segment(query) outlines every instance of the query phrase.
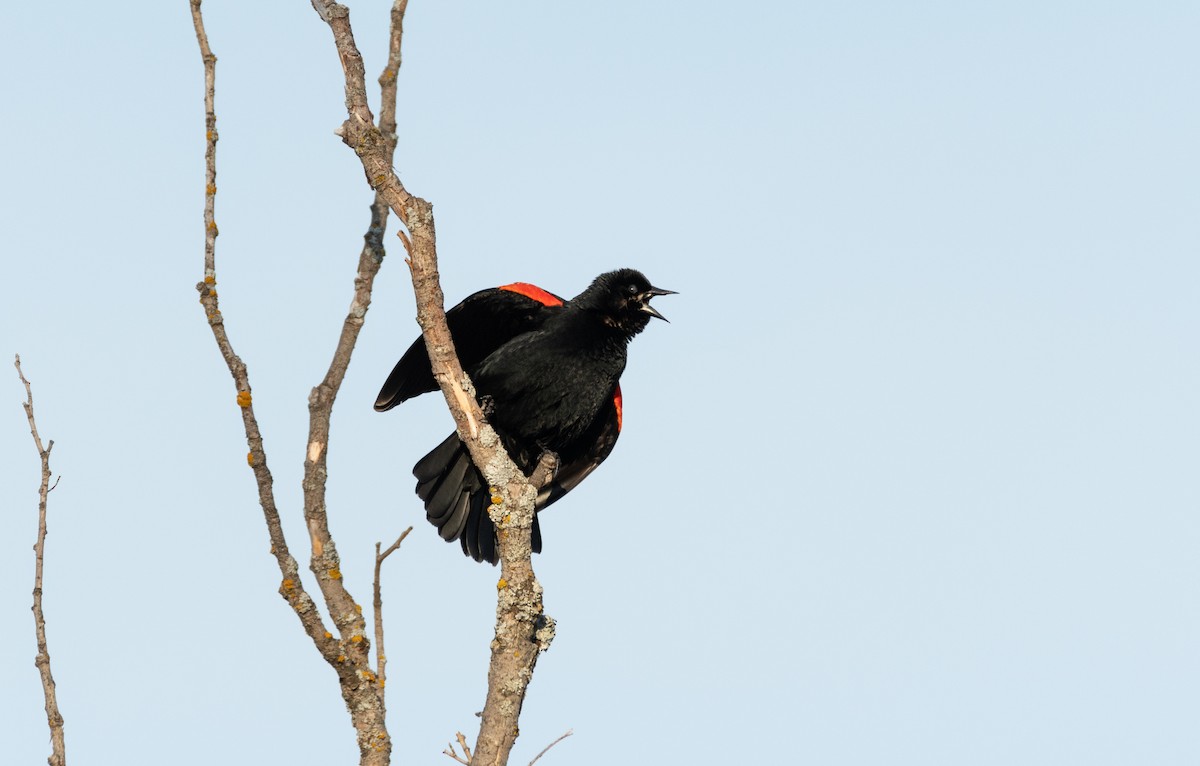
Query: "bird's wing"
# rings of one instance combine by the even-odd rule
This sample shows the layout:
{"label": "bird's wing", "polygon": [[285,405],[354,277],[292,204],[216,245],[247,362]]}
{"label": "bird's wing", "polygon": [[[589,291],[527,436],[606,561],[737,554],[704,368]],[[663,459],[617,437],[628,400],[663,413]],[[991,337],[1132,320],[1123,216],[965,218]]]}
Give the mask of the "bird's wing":
{"label": "bird's wing", "polygon": [[621,431],[623,402],[621,390],[618,384],[611,400],[599,411],[586,436],[580,440],[584,447],[575,454],[559,454],[561,462],[552,481],[541,490],[536,501],[536,508],[540,511],[555,502],[580,483],[606,459],[613,449]]}
{"label": "bird's wing", "polygon": [[[549,316],[560,310],[564,303],[563,299],[538,287],[524,283],[513,283],[502,287],[483,290],[470,296],[447,312],[447,321],[460,362],[465,370],[470,371],[497,348],[521,334],[539,328]],[[377,411],[385,411],[410,398],[437,389],[423,338],[418,337],[399,360],[381,388],[374,406]]]}

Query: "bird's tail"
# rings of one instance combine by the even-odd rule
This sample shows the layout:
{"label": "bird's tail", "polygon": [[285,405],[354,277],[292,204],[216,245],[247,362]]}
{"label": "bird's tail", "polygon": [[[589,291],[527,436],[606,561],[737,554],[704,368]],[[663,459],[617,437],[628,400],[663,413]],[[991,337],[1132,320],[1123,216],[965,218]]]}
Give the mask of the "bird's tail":
{"label": "bird's tail", "polygon": [[[459,539],[464,553],[477,561],[498,562],[496,529],[487,512],[491,502],[491,495],[485,479],[473,463],[467,449],[456,433],[451,433],[446,439],[418,462],[412,471],[418,482],[416,492],[424,503],[428,521],[437,527],[441,537],[448,542]],[[532,530],[532,548],[534,552],[541,552],[541,539],[538,521],[535,513]]]}

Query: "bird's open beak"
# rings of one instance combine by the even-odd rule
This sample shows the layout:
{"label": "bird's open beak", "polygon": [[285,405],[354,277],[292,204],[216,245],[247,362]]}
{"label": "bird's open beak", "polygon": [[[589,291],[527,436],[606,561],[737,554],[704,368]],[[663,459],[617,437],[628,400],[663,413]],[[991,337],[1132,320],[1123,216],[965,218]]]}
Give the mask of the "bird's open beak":
{"label": "bird's open beak", "polygon": [[649,303],[650,299],[656,296],[678,294],[674,291],[652,287],[641,295],[641,311],[649,314],[653,317],[669,322],[666,318],[653,307]]}

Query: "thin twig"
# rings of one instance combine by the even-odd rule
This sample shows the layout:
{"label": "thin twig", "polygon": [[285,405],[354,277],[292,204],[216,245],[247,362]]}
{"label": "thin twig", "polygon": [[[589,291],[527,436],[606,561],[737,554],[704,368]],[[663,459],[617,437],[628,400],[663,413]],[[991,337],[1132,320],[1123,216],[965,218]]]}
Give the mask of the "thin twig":
{"label": "thin twig", "polygon": [[390,137],[394,149],[396,126],[397,80],[402,61],[403,21],[409,0],[395,0],[390,15],[388,61],[378,80],[381,90],[381,108],[379,128],[386,138]]}
{"label": "thin twig", "polygon": [[66,766],[64,720],[58,707],[56,695],[56,686],[51,670],[42,604],[44,549],[47,532],[47,508],[51,473],[49,459],[54,443],[52,439],[44,447],[35,422],[31,384],[23,374],[19,355],[16,355],[14,364],[21,382],[25,387],[27,398],[23,405],[30,427],[33,440],[41,462],[41,481],[39,489],[38,529],[35,547],[35,579],[33,591],[33,610],[37,648],[35,664],[39,671],[45,698],[45,709],[51,736],[52,752],[48,759],[49,766]]}
{"label": "thin twig", "polygon": [[472,757],[470,749],[465,736],[461,732],[457,732],[456,735],[457,742],[462,749],[464,757],[460,757],[457,753],[453,744],[448,744],[447,749],[441,752],[459,762],[469,766]]}
{"label": "thin twig", "polygon": [[215,221],[216,169],[216,146],[218,139],[215,110],[215,74],[216,56],[212,53],[204,27],[201,9],[201,0],[190,0],[193,21],[204,66],[205,82],[206,144],[205,160],[206,170],[206,186],[204,216],[205,230],[205,281],[215,286],[215,241],[219,233]]}
{"label": "thin twig", "polygon": [[385,695],[386,675],[386,656],[384,648],[384,629],[382,617],[381,568],[384,560],[400,547],[405,538],[411,533],[413,529],[410,525],[386,551],[380,552],[381,545],[378,541],[375,545],[376,554],[375,558],[373,595],[374,625],[376,657],[376,670],[381,697]]}
{"label": "thin twig", "polygon": [[472,754],[467,742],[466,737],[460,732],[456,733],[456,738],[464,753],[468,760],[472,759]]}
{"label": "thin twig", "polygon": [[463,441],[500,500],[490,513],[498,528],[501,575],[498,590],[496,628],[488,677],[488,691],[473,760],[490,765],[506,763],[517,735],[519,712],[540,651],[547,647],[554,631],[538,627],[554,624],[543,614],[542,591],[531,566],[531,534],[536,490],[508,456],[473,396],[474,391],[458,360],[445,319],[444,301],[437,270],[436,239],[432,204],[407,192],[394,170],[387,135],[375,126],[367,99],[363,61],[354,39],[348,8],[331,0],[311,0],[313,7],[330,28],[345,78],[345,99],[348,118],[336,132],[361,160],[368,183],[400,218],[411,236],[406,242],[418,316],[434,374]]}
{"label": "thin twig", "polygon": [[573,730],[569,729],[562,735],[550,743],[530,761],[529,766],[532,766],[548,751],[557,744],[568,737],[573,735]]}

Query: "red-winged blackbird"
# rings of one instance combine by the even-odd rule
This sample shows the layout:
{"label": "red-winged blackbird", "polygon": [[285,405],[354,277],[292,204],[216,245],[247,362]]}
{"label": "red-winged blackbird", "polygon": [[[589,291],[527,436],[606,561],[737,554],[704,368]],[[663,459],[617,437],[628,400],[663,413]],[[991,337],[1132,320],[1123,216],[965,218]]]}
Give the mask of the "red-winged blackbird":
{"label": "red-winged blackbird", "polygon": [[[546,450],[558,457],[557,474],[539,493],[534,509],[543,509],[575,487],[609,455],[618,437],[622,418],[622,400],[618,380],[625,367],[628,342],[646,327],[651,317],[665,318],[648,303],[655,296],[674,293],[654,286],[637,270],[623,269],[600,275],[579,295],[568,302],[531,284],[517,283],[477,292],[447,312],[447,321],[462,365],[471,377],[478,397],[490,411],[488,417],[514,462],[529,476]],[[491,501],[488,486],[456,432],[416,463],[417,493],[424,502],[428,518],[446,541],[461,540],[463,552],[478,561],[498,562],[495,529],[486,511]],[[418,337],[390,373],[375,402],[375,409],[383,412],[414,396],[437,390],[423,339]],[[535,515],[532,532],[533,551],[541,552],[540,529]]]}

